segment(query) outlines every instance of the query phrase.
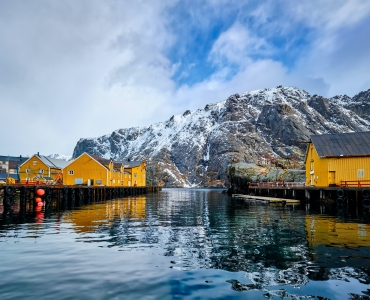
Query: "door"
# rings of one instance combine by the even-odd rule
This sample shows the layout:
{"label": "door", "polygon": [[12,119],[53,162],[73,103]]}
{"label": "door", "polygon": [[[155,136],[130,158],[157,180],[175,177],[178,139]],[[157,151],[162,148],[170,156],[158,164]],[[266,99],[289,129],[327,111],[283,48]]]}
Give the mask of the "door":
{"label": "door", "polygon": [[314,186],[314,163],[312,160],[310,163],[310,185],[313,186]]}
{"label": "door", "polygon": [[335,185],[336,181],[335,183],[335,171],[329,171],[328,180],[329,187],[331,185]]}

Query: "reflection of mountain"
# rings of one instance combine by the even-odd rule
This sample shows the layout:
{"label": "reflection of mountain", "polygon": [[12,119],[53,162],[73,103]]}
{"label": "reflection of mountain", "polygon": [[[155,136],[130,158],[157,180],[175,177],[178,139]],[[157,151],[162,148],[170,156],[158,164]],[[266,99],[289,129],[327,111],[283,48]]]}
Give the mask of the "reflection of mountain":
{"label": "reflection of mountain", "polygon": [[[363,268],[365,260],[361,258],[362,266],[352,259],[342,258],[340,252],[334,253],[333,249],[343,251],[338,247],[327,247],[323,245],[324,238],[319,239],[311,233],[307,234],[311,227],[311,219],[306,212],[289,206],[271,206],[232,200],[218,191],[172,189],[156,194],[149,194],[144,198],[116,200],[97,207],[98,212],[88,211],[80,212],[93,215],[85,218],[80,217],[78,211],[73,212],[70,218],[79,229],[98,233],[99,238],[85,236],[84,241],[108,243],[108,247],[118,247],[127,250],[137,249],[150,251],[153,247],[170,257],[172,268],[182,270],[207,269],[220,269],[234,272],[245,271],[245,282],[229,281],[234,289],[254,289],[261,290],[267,287],[288,285],[299,286],[304,285],[311,280],[318,280],[358,278],[365,282],[369,281],[368,269]],[[317,229],[326,222],[331,222],[329,217],[320,216],[320,222],[315,223],[317,218],[315,215],[313,226]],[[360,251],[369,251],[370,247],[360,247]],[[339,221],[334,228],[342,228]],[[366,252],[356,252],[362,255]],[[313,244],[312,239],[318,243]],[[327,258],[331,255],[332,259]]]}
{"label": "reflection of mountain", "polygon": [[68,222],[73,223],[74,229],[78,232],[96,232],[101,227],[111,223],[115,220],[128,218],[140,221],[145,220],[146,214],[146,199],[144,195],[139,197],[112,200],[101,204],[94,204],[87,206],[82,210],[74,210],[64,218]]}

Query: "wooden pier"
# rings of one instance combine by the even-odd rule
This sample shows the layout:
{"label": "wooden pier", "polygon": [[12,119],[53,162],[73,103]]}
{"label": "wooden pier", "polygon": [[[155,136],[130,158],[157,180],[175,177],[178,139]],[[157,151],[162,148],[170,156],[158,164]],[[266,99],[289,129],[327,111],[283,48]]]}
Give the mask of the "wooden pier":
{"label": "wooden pier", "polygon": [[300,200],[296,200],[281,198],[277,198],[260,196],[256,196],[237,194],[235,194],[231,196],[238,199],[251,200],[257,200],[266,202],[271,203],[276,203],[291,204],[295,204],[300,203]]}
{"label": "wooden pier", "polygon": [[349,209],[353,207],[362,208],[363,212],[370,213],[370,186],[343,186],[323,187],[307,186],[302,183],[274,182],[262,183],[253,183],[248,186],[245,197],[252,199],[265,199],[272,203],[274,198],[282,200],[280,201],[294,200],[301,203],[310,204],[315,202],[320,204],[325,203],[329,203],[336,204],[338,209]]}
{"label": "wooden pier", "polygon": [[[14,184],[15,185],[0,186],[0,198],[2,195],[3,201],[3,206],[0,205],[0,212],[6,213],[8,212],[19,211],[23,212],[36,211],[39,203],[37,201],[42,202],[42,206],[46,209],[50,208],[63,209],[72,209],[76,207],[97,202],[118,198],[129,197],[133,197],[144,194],[157,192],[162,190],[161,186],[127,187],[88,186],[64,186],[42,185],[34,186]],[[39,196],[37,192],[40,189],[44,191],[43,195]],[[36,200],[36,198],[41,198]]]}

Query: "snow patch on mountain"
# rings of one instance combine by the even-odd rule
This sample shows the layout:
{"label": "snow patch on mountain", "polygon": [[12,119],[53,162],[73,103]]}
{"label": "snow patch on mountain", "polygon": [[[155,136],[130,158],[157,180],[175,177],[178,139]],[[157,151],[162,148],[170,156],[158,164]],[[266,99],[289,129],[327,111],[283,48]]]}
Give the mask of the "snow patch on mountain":
{"label": "snow patch on mountain", "polygon": [[72,156],[71,155],[57,154],[49,154],[51,155],[46,156],[54,159],[58,159],[68,161],[72,159]]}
{"label": "snow patch on mountain", "polygon": [[370,91],[362,92],[354,97],[338,96],[329,99],[316,95],[312,96],[305,91],[292,87],[279,86],[275,88],[251,91],[241,95],[237,94],[231,96],[227,99],[194,111],[187,110],[181,115],[172,116],[169,120],[144,127],[136,127],[116,130],[109,134],[99,137],[79,140],[74,150],[73,158],[84,152],[118,160],[144,160],[148,162],[148,178],[155,177],[167,186],[223,186],[227,180],[225,172],[227,165],[231,162],[256,162],[261,155],[268,153],[275,156],[286,157],[295,154],[303,157],[305,149],[298,146],[297,141],[308,141],[311,134],[357,131],[366,131],[370,129],[370,118],[366,110],[370,110]]}

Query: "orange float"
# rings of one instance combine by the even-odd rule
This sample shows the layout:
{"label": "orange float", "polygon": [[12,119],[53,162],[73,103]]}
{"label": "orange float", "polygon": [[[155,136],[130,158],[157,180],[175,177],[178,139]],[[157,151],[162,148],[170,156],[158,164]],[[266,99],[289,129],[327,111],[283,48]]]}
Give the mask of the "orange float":
{"label": "orange float", "polygon": [[45,194],[45,190],[41,189],[38,189],[36,192],[37,195],[39,196],[43,196]]}
{"label": "orange float", "polygon": [[36,203],[42,202],[42,199],[39,197],[38,196],[35,200]]}

